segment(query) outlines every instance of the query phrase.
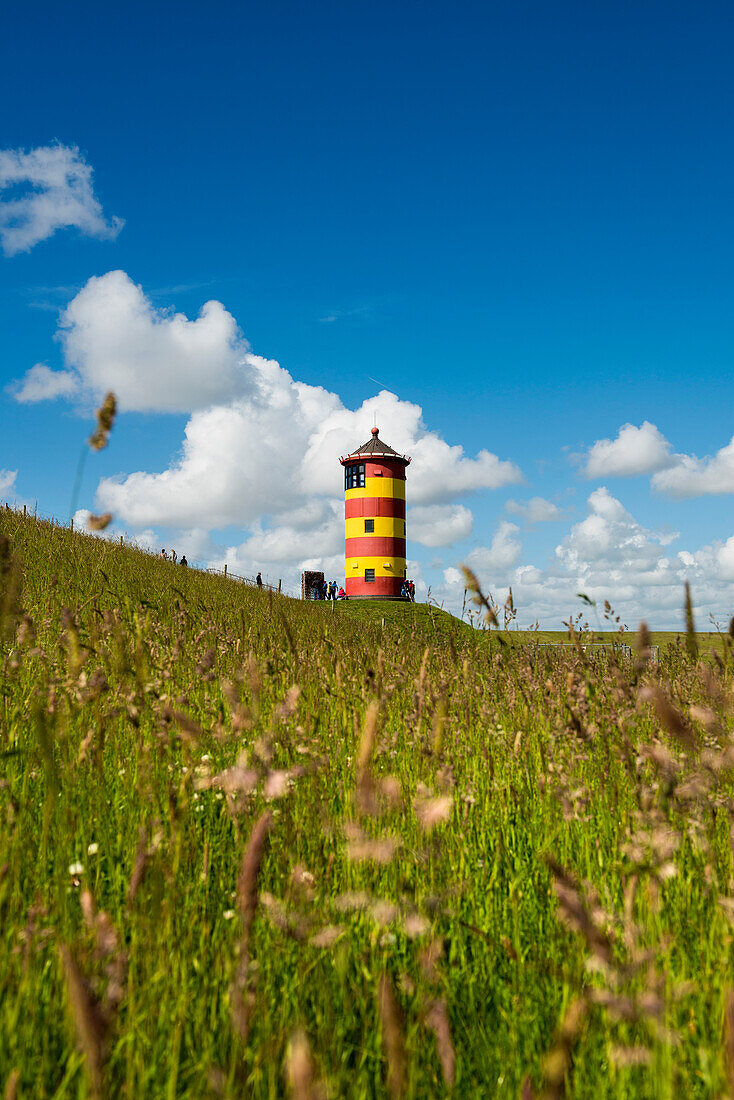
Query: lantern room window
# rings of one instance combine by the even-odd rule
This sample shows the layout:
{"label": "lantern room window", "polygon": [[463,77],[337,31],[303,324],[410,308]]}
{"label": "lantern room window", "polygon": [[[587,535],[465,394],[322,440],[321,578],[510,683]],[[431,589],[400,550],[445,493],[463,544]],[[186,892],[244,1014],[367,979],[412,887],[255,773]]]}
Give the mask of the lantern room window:
{"label": "lantern room window", "polygon": [[365,464],[353,464],[345,467],[345,489],[348,490],[356,488],[360,488],[365,486]]}
{"label": "lantern room window", "polygon": [[366,519],[364,522],[364,529],[365,533],[374,533],[375,528],[374,523],[374,519]]}
{"label": "lantern room window", "polygon": [[365,569],[364,578],[365,583],[373,583],[375,580],[375,568],[369,568]]}

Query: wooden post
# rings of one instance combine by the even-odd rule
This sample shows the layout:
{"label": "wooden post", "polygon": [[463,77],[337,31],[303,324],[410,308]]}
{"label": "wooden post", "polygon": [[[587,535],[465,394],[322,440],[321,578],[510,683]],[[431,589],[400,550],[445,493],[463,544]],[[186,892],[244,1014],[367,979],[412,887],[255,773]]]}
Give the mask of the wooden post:
{"label": "wooden post", "polygon": [[74,529],[74,521],[73,516],[70,521],[70,529],[73,533]]}
{"label": "wooden post", "polygon": [[227,574],[227,564],[225,564],[224,567],[224,575],[226,578]]}
{"label": "wooden post", "polygon": [[27,514],[27,508],[25,503],[23,506],[23,510],[24,518]]}
{"label": "wooden post", "polygon": [[278,592],[281,593],[281,579],[279,579],[278,582]]}

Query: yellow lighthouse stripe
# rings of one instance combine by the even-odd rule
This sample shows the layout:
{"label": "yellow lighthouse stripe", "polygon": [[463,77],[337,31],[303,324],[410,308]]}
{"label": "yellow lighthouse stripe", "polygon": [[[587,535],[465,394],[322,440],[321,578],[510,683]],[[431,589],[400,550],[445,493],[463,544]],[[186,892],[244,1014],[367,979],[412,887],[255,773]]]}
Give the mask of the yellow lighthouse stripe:
{"label": "yellow lighthouse stripe", "polygon": [[375,569],[375,577],[394,577],[403,578],[406,567],[406,558],[376,557],[345,558],[345,571],[347,580],[351,577],[363,579],[365,569]]}
{"label": "yellow lighthouse stripe", "polygon": [[371,520],[374,524],[374,532],[365,532],[365,517],[354,517],[345,519],[345,538],[362,537],[405,537],[405,520],[401,518],[385,517],[375,517]]}
{"label": "yellow lighthouse stripe", "polygon": [[366,477],[365,482],[365,487],[345,490],[345,500],[361,499],[372,497],[391,497],[405,500],[405,480],[383,477]]}

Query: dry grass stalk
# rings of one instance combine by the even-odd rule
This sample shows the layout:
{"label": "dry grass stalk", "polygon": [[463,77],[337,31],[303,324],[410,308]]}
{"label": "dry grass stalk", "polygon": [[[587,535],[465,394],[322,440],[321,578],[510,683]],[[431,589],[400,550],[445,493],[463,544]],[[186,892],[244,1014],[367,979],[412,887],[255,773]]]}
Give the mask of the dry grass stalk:
{"label": "dry grass stalk", "polygon": [[371,768],[371,763],[376,741],[379,711],[379,704],[374,699],[368,706],[366,712],[356,760],[356,790],[355,794],[357,810],[361,813],[367,814],[376,813],[378,808],[375,796],[375,783]]}
{"label": "dry grass stalk", "polygon": [[453,1087],[455,1081],[456,1059],[451,1033],[446,1002],[441,998],[436,998],[429,1005],[425,1019],[426,1025],[434,1034],[436,1041],[436,1045],[444,1081],[449,1089]]}
{"label": "dry grass stalk", "polygon": [[127,901],[129,905],[133,902],[140,886],[142,882],[143,877],[149,858],[145,830],[141,828],[139,836],[138,846],[128,888]]}
{"label": "dry grass stalk", "polygon": [[254,1006],[254,996],[250,981],[250,938],[258,901],[258,877],[272,820],[271,813],[263,813],[253,827],[244,855],[237,883],[236,900],[241,922],[242,931],[238,952],[237,966],[230,994],[232,1020],[235,1031],[243,1041],[247,1038],[252,1010]]}
{"label": "dry grass stalk", "polygon": [[87,526],[90,531],[97,532],[105,530],[113,520],[113,515],[110,511],[99,515],[93,514],[89,514],[87,521]]}
{"label": "dry grass stalk", "polygon": [[488,625],[492,626],[499,627],[499,623],[495,609],[484,595],[481,589],[478,578],[472,570],[466,565],[461,565],[461,570],[464,576],[466,589],[472,594],[472,602],[484,609],[484,618]]}
{"label": "dry grass stalk", "polygon": [[286,1052],[285,1067],[285,1074],[289,1095],[295,1100],[319,1100],[324,1095],[324,1091],[316,1079],[316,1074],[308,1040],[303,1030],[299,1029],[292,1035]]}
{"label": "dry grass stalk", "polygon": [[685,610],[686,632],[686,648],[690,658],[694,661],[698,659],[698,644],[696,635],[693,611],[691,594],[689,582],[685,581]]}
{"label": "dry grass stalk", "polygon": [[694,732],[677,709],[673,705],[659,685],[653,684],[640,688],[639,697],[642,701],[650,701],[659,721],[687,750],[695,750],[697,743]]}
{"label": "dry grass stalk", "polygon": [[3,1096],[3,1100],[16,1100],[18,1085],[20,1079],[20,1075],[18,1069],[12,1069],[6,1081]]}
{"label": "dry grass stalk", "polygon": [[106,396],[103,403],[96,411],[96,428],[89,440],[89,444],[92,449],[99,451],[107,446],[109,435],[114,424],[117,406],[115,394],[110,391]]}
{"label": "dry grass stalk", "polygon": [[453,805],[453,798],[449,795],[444,795],[437,797],[423,797],[419,795],[414,801],[414,810],[420,826],[425,831],[430,831],[438,825],[449,820]]}
{"label": "dry grass stalk", "polygon": [[257,906],[257,888],[259,871],[273,817],[269,812],[264,812],[253,827],[244,855],[237,883],[237,905],[242,923],[243,935],[249,937]]}
{"label": "dry grass stalk", "polygon": [[595,892],[588,886],[584,889],[573,874],[549,858],[548,862],[553,875],[553,888],[558,900],[561,920],[572,930],[579,932],[583,936],[592,955],[596,959],[608,967],[613,963],[613,940],[607,928],[610,923],[610,918],[599,905]]}
{"label": "dry grass stalk", "polygon": [[734,1098],[734,989],[729,989],[726,998],[724,1021],[724,1065],[729,1096]]}
{"label": "dry grass stalk", "polygon": [[587,1006],[584,998],[578,998],[569,1005],[556,1035],[555,1044],[543,1061],[543,1078],[539,1100],[562,1100],[566,1095],[566,1078],[572,1067],[574,1051],[579,1040],[587,1012]]}
{"label": "dry grass stalk", "polygon": [[404,1034],[404,1017],[396,997],[392,981],[384,974],[379,981],[378,995],[379,1009],[382,1031],[382,1040],[387,1066],[386,1082],[388,1092],[393,1099],[405,1095],[407,1067]]}
{"label": "dry grass stalk", "polygon": [[61,945],[59,949],[65,976],[69,1006],[83,1055],[92,1096],[101,1100],[104,1095],[104,1067],[106,1055],[107,1031],[107,1023],[99,1003],[82,973],[69,946]]}

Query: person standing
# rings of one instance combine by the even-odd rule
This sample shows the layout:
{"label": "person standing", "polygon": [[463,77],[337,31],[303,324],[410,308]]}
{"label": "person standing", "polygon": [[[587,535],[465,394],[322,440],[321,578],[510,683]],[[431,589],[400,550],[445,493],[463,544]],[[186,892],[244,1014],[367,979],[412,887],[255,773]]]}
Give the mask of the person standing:
{"label": "person standing", "polygon": [[184,567],[187,567],[188,565],[187,559],[185,555],[183,555],[181,559],[179,564]]}
{"label": "person standing", "polygon": [[256,578],[256,584],[258,588],[262,589],[263,585],[262,577],[260,572],[258,572]]}

